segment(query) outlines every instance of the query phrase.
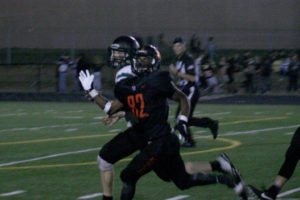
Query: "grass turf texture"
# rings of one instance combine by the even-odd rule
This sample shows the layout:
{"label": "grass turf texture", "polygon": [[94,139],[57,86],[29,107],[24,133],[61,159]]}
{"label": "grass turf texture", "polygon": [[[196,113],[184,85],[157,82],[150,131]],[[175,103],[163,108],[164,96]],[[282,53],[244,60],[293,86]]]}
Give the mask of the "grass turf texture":
{"label": "grass turf texture", "polygon": [[[197,148],[181,149],[185,161],[211,161],[223,151],[227,153],[242,173],[246,182],[259,186],[269,186],[277,173],[284,159],[285,152],[290,142],[293,132],[297,129],[287,127],[299,124],[300,106],[264,106],[242,105],[203,105],[199,104],[195,114],[200,117],[207,116],[220,121],[220,139],[225,137],[226,141],[209,138],[197,138]],[[101,147],[121,130],[126,128],[123,120],[111,128],[103,126],[99,118],[103,113],[94,103],[43,103],[35,102],[27,103],[0,102],[0,164],[29,159],[49,155]],[[76,199],[81,196],[101,192],[99,172],[96,162],[97,150],[92,150],[88,152],[68,155],[52,158],[7,166],[0,167],[0,194],[6,193],[18,190],[27,190],[22,194],[6,197],[0,197],[0,199],[26,199],[61,200]],[[183,191],[178,190],[173,183],[166,183],[161,180],[153,173],[149,173],[138,181],[135,199],[140,200],[154,199],[161,200],[180,195],[189,195],[188,199],[238,199],[232,191],[221,185],[196,187]],[[114,195],[118,200],[122,185],[119,178],[120,171],[128,164],[128,159],[115,164],[116,174],[114,189]],[[300,177],[300,168],[298,167],[290,181],[284,187],[283,191],[299,187]],[[211,136],[209,129],[191,128],[196,136]],[[172,104],[170,114],[170,123],[174,122],[175,105]],[[269,130],[249,133],[245,131],[266,129],[284,127],[280,130]],[[241,142],[239,146],[224,150],[217,149],[230,146],[234,142]],[[285,198],[300,198],[300,193],[295,192]],[[233,132],[241,132],[231,136],[221,136]],[[200,131],[206,132],[196,133]]]}

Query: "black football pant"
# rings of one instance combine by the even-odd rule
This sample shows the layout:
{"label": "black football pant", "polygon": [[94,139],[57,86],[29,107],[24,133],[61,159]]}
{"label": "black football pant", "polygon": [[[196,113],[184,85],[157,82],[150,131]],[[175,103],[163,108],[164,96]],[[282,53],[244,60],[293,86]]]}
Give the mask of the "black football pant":
{"label": "black football pant", "polygon": [[194,186],[201,185],[215,184],[218,180],[221,184],[226,177],[222,175],[216,175],[204,174],[200,173],[191,175],[186,172],[184,163],[180,155],[179,151],[180,147],[178,139],[176,135],[172,134],[169,134],[153,141],[141,150],[121,173],[121,179],[123,183],[123,186],[121,194],[121,200],[129,200],[133,199],[135,193],[137,181],[144,175],[153,170],[159,178],[167,182],[173,181],[178,188],[182,190],[187,189]]}
{"label": "black football pant", "polygon": [[143,135],[144,134],[133,128],[129,128],[123,132],[120,133],[103,146],[99,153],[99,156],[107,162],[111,164],[113,164],[122,159],[130,155],[140,149],[144,147],[147,143],[147,141],[142,137]]}
{"label": "black football pant", "polygon": [[[201,118],[193,117],[193,113],[197,104],[198,100],[200,96],[199,92],[196,86],[193,86],[183,90],[181,91],[184,92],[190,101],[190,111],[188,123],[188,126],[193,126],[205,128],[210,127],[213,122],[214,121],[210,118],[206,117]],[[180,110],[180,105],[179,105],[176,112],[176,119],[179,114]]]}
{"label": "black football pant", "polygon": [[295,169],[300,158],[300,127],[298,127],[298,128],[294,134],[289,147],[287,150],[285,157],[285,160],[278,174],[279,175],[284,177],[288,179],[290,179],[290,178],[294,172]]}

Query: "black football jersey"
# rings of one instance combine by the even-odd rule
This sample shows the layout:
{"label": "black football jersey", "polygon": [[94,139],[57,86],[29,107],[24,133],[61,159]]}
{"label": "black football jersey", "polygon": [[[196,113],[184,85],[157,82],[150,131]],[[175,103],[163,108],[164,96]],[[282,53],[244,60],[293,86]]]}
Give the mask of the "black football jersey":
{"label": "black football jersey", "polygon": [[155,72],[143,77],[138,77],[128,78],[124,80],[115,86],[115,96],[124,106],[124,110],[127,112],[132,112],[136,117],[138,121],[134,124],[134,128],[141,130],[141,134],[145,134],[145,136],[148,140],[152,140],[170,132],[170,127],[167,121],[168,121],[169,105],[168,107],[167,99],[172,97],[175,91],[174,85],[172,84],[171,79],[169,72],[165,71],[158,71],[160,72]]}

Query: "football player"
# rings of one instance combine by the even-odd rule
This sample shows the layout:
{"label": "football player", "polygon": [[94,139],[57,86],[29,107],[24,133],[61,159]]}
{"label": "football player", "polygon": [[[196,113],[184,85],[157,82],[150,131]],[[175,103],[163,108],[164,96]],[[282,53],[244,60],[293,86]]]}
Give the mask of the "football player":
{"label": "football player", "polygon": [[[187,53],[185,43],[182,38],[179,37],[174,39],[173,44],[173,50],[176,56],[175,60],[169,67],[169,71],[179,79],[177,84],[180,88],[182,92],[186,94],[191,104],[191,108],[190,113],[188,117],[189,121],[188,126],[206,127],[210,128],[214,139],[216,139],[218,135],[218,121],[207,117],[199,118],[193,117],[194,110],[199,98],[199,92],[196,85],[196,71],[193,58]],[[181,145],[184,147],[191,147],[195,146],[195,142],[193,139],[191,131],[188,128],[187,135],[183,135],[185,142]],[[176,113],[176,117],[179,115],[180,107],[179,105]],[[174,129],[179,129],[176,125]]]}
{"label": "football player", "polygon": [[293,174],[298,162],[300,158],[300,126],[295,132],[291,141],[291,143],[289,147],[286,152],[285,160],[280,169],[280,170],[273,183],[267,190],[263,191],[262,191],[251,185],[249,185],[249,189],[254,196],[258,199],[265,200],[275,200],[278,194],[288,180],[290,179]]}
{"label": "football player", "polygon": [[213,170],[224,172],[228,171],[233,175],[216,175],[199,173],[193,174],[187,173],[185,166],[179,152],[179,142],[177,136],[171,132],[171,128],[167,121],[169,109],[167,102],[168,97],[181,103],[178,126],[184,131],[187,127],[189,111],[189,104],[185,95],[173,85],[168,72],[157,72],[159,66],[158,62],[160,57],[157,49],[152,46],[146,46],[142,49],[137,51],[133,63],[133,71],[137,76],[125,79],[119,84],[115,86],[115,95],[118,100],[109,101],[96,91],[91,89],[91,84],[93,77],[88,71],[80,73],[80,80],[84,88],[100,107],[109,114],[113,114],[121,110],[130,111],[137,119],[136,123],[129,130],[135,131],[126,131],[118,135],[107,144],[103,148],[100,153],[101,159],[99,163],[100,168],[109,168],[124,155],[139,149],[140,153],[136,155],[126,168],[121,172],[121,178],[123,185],[121,196],[122,200],[133,198],[136,184],[139,178],[152,170],[164,181],[173,181],[179,189],[186,189],[194,186],[220,183],[236,189],[238,194],[242,194],[244,190],[243,184],[239,173],[225,156],[221,157],[212,163],[205,163]]}

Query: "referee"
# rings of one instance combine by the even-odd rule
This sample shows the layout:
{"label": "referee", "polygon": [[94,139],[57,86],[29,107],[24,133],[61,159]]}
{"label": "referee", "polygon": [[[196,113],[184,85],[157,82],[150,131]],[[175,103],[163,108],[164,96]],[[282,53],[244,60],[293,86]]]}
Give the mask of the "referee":
{"label": "referee", "polygon": [[[176,37],[173,42],[173,50],[175,54],[176,58],[169,67],[169,72],[178,78],[177,86],[185,93],[187,97],[190,101],[191,107],[190,113],[188,121],[188,126],[194,126],[206,128],[210,128],[213,135],[214,139],[218,137],[218,121],[207,117],[199,118],[193,117],[193,112],[198,101],[200,95],[196,85],[197,75],[197,70],[195,67],[193,58],[188,54],[186,49],[186,45],[184,41],[181,37]],[[183,147],[195,147],[195,142],[193,138],[190,130],[188,130],[186,135],[183,135],[184,139]],[[179,114],[180,108],[180,104],[177,110],[176,115],[176,119]],[[177,129],[176,125],[174,129]]]}

